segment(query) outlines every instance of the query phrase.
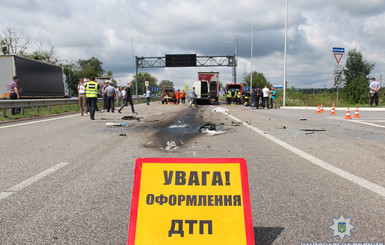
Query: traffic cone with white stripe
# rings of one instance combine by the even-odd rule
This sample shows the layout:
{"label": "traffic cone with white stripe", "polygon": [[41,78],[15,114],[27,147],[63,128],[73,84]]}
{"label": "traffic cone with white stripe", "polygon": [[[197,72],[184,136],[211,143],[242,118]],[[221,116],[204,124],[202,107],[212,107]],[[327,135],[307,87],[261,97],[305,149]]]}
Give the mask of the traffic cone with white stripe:
{"label": "traffic cone with white stripe", "polygon": [[332,109],[330,115],[336,115],[335,110],[335,105],[333,101]]}
{"label": "traffic cone with white stripe", "polygon": [[355,115],[352,117],[356,118],[360,118],[360,116],[358,110],[358,106],[356,106],[356,108]]}
{"label": "traffic cone with white stripe", "polygon": [[350,110],[348,106],[347,109],[345,120],[346,119],[352,119],[352,117],[350,115]]}
{"label": "traffic cone with white stripe", "polygon": [[321,108],[320,109],[321,113],[324,112],[323,105],[323,103],[321,103]]}
{"label": "traffic cone with white stripe", "polygon": [[321,114],[322,112],[320,110],[320,106],[319,104],[317,110],[316,114]]}

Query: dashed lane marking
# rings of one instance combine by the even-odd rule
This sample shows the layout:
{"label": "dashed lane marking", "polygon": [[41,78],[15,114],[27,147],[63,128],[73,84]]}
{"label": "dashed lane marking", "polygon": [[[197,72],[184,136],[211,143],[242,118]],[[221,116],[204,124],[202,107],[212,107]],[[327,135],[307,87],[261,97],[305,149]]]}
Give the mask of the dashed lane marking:
{"label": "dashed lane marking", "polygon": [[7,128],[15,127],[20,126],[28,125],[30,124],[34,124],[38,123],[51,121],[63,119],[79,116],[78,114],[74,115],[71,115],[62,117],[58,117],[47,119],[34,121],[22,123],[9,125],[4,126],[0,126],[0,129]]}
{"label": "dashed lane marking", "polygon": [[68,162],[62,162],[58,164],[34,176],[26,180],[25,180],[18,184],[8,189],[4,192],[0,192],[0,201],[12,195],[38,181],[51,174],[69,164]]}

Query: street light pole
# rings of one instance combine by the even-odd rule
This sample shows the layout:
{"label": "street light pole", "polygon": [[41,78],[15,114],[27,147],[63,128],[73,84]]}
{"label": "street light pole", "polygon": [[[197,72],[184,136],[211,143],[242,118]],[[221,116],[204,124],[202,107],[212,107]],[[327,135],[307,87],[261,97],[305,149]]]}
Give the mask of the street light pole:
{"label": "street light pole", "polygon": [[287,72],[287,37],[288,19],[288,0],[286,0],[286,6],[285,23],[285,33],[284,50],[284,69],[283,94],[283,106],[287,105],[286,104],[286,94],[287,84],[286,80]]}
{"label": "street light pole", "polygon": [[234,57],[233,68],[233,83],[236,83],[236,68],[237,52],[238,54],[237,49],[237,44],[233,42],[229,41],[225,41],[232,44],[233,44],[235,49]]}
{"label": "street light pole", "polygon": [[250,91],[252,91],[252,82],[253,80],[252,81],[253,74],[252,76],[253,72],[253,35],[254,37],[253,31],[253,27],[250,23],[241,21],[237,21],[237,22],[242,23],[249,25],[249,26],[251,30],[251,65],[250,82]]}

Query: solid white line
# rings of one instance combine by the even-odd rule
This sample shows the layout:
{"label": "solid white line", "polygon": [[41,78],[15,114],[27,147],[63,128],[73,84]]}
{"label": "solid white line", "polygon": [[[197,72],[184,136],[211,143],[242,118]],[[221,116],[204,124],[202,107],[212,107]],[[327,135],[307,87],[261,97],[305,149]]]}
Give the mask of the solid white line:
{"label": "solid white line", "polygon": [[34,176],[10,188],[5,191],[7,192],[1,192],[0,195],[0,200],[1,200],[25,188],[34,183],[51,174],[65,166],[69,164],[68,162],[62,162],[58,164]]}
{"label": "solid white line", "polygon": [[[329,119],[335,119],[335,120],[351,122],[358,123],[366,125],[371,126],[382,128],[385,128],[385,126],[383,125],[374,124],[376,123],[374,122],[381,123],[385,122],[385,121],[381,120],[362,120],[356,119],[350,120],[338,118],[330,117],[326,117]],[[370,123],[373,122],[375,123]]]}
{"label": "solid white line", "polygon": [[372,123],[363,121],[359,121],[355,120],[350,122],[353,122],[358,123],[366,125],[371,126],[382,128],[385,128],[385,126]]}
{"label": "solid white line", "polygon": [[[227,115],[232,119],[243,123],[243,125],[249,128],[259,134],[267,138],[277,144],[292,152],[314,164],[341,177],[354,183],[384,197],[385,197],[385,188],[348,172],[338,168],[311,155],[301,150],[278,139],[266,133],[259,129],[254,127],[231,115]],[[228,113],[222,113],[226,115]]]}
{"label": "solid white line", "polygon": [[5,128],[9,128],[14,127],[27,125],[32,124],[44,122],[57,120],[69,118],[77,116],[80,116],[76,114],[77,115],[71,115],[62,117],[58,117],[47,119],[34,121],[22,123],[9,125],[5,126],[0,126],[0,129]]}
{"label": "solid white line", "polygon": [[0,192],[0,202],[3,198],[4,199],[8,197],[13,194],[15,193],[13,192]]}

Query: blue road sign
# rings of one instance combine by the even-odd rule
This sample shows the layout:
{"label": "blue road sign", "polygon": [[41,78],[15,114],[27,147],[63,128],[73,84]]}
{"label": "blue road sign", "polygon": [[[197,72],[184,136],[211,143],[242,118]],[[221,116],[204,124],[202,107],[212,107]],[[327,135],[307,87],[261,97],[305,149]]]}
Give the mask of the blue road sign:
{"label": "blue road sign", "polygon": [[151,87],[151,91],[155,92],[153,91],[159,91],[159,87]]}
{"label": "blue road sign", "polygon": [[344,50],[344,48],[333,47],[333,53],[344,53],[345,48]]}

